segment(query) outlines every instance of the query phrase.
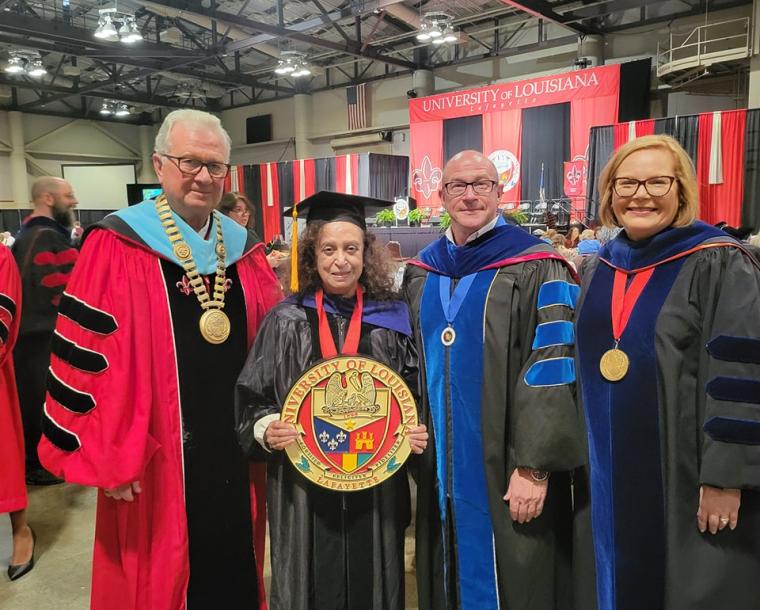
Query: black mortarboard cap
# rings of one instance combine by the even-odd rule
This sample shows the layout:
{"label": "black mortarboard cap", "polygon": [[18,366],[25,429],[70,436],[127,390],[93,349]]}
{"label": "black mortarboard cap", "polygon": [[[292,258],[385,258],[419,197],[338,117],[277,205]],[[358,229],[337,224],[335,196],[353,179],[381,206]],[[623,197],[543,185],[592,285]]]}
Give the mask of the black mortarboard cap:
{"label": "black mortarboard cap", "polygon": [[[328,222],[343,221],[351,222],[364,230],[366,229],[365,218],[373,216],[380,210],[392,206],[393,202],[357,195],[325,191],[319,191],[298,203],[296,207],[297,217],[306,219],[307,223],[319,220]],[[284,210],[284,215],[292,217],[293,207]]]}

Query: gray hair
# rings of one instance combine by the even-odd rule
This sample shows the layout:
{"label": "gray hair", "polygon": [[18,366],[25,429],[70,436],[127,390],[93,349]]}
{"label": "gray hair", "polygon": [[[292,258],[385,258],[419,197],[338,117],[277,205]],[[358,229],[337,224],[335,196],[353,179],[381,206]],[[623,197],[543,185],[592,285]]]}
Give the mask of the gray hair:
{"label": "gray hair", "polygon": [[209,113],[193,109],[180,109],[171,112],[165,118],[156,136],[154,148],[157,153],[168,154],[171,145],[170,142],[171,131],[175,124],[181,123],[189,127],[207,128],[218,132],[220,138],[223,142],[226,149],[226,157],[225,162],[229,161],[231,145],[231,141],[230,137],[220,122],[219,118]]}

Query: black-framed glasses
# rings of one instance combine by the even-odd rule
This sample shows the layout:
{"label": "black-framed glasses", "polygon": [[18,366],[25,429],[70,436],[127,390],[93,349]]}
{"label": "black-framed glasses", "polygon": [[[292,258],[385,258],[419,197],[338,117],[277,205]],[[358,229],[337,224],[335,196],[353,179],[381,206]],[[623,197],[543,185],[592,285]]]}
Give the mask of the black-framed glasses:
{"label": "black-framed glasses", "polygon": [[492,192],[497,183],[496,181],[483,179],[472,182],[454,181],[445,184],[444,189],[449,196],[456,197],[463,195],[466,191],[468,186],[471,186],[475,194],[488,194]]}
{"label": "black-framed glasses", "polygon": [[218,162],[203,162],[198,159],[174,156],[163,153],[158,153],[171,160],[183,174],[190,175],[196,175],[205,167],[212,178],[220,179],[226,177],[230,169],[230,165]]}
{"label": "black-framed glasses", "polygon": [[669,193],[676,178],[672,176],[657,176],[643,180],[639,180],[632,178],[622,177],[613,179],[613,188],[616,194],[621,197],[630,197],[634,196],[643,184],[646,192],[652,197],[662,197]]}

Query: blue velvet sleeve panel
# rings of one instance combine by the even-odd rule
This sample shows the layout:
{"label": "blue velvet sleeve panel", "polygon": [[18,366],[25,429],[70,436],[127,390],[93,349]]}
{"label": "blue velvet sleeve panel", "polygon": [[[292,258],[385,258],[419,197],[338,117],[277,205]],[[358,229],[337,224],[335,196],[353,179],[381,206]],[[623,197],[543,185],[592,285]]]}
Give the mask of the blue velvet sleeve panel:
{"label": "blue velvet sleeve panel", "polygon": [[575,335],[572,321],[579,292],[565,266],[557,261],[542,261],[526,265],[525,272],[519,281],[520,307],[524,309],[520,314],[525,347],[524,360],[514,391],[514,403],[510,408],[513,432],[512,443],[513,456],[516,465],[554,471],[569,470],[583,464],[581,416],[575,402],[575,372],[574,353]]}
{"label": "blue velvet sleeve panel", "polygon": [[741,251],[722,247],[719,252],[711,252],[697,271],[701,273],[694,285],[698,286],[701,311],[705,326],[703,330],[707,369],[704,376],[705,407],[703,423],[702,458],[699,482],[719,487],[760,489],[760,273]]}

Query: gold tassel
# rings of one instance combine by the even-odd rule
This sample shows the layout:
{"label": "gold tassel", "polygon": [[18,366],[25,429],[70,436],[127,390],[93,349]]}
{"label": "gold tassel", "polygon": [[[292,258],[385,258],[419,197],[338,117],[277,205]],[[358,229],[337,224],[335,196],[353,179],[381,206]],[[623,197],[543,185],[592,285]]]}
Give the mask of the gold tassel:
{"label": "gold tassel", "polygon": [[297,204],[293,205],[292,217],[291,240],[291,268],[290,289],[291,293],[295,293],[299,291],[298,270],[298,253],[297,242],[298,238],[297,209]]}

